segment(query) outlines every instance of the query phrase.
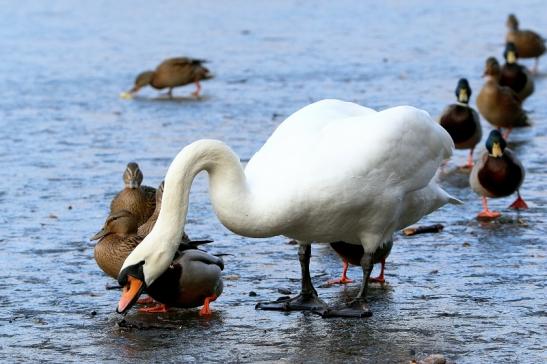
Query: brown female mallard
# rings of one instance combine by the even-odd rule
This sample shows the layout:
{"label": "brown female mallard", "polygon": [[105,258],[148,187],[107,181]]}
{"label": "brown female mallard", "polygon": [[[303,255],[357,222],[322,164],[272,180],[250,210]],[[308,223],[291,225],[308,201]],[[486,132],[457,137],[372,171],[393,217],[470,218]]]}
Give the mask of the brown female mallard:
{"label": "brown female mallard", "polygon": [[143,238],[137,235],[137,221],[133,214],[125,209],[109,214],[102,229],[90,239],[93,240],[99,240],[94,249],[94,253],[95,259],[98,265],[106,274],[115,279],[117,278],[124,261],[137,245],[141,242]]}
{"label": "brown female mallard", "polygon": [[504,53],[504,57],[506,62],[501,69],[500,85],[509,87],[517,94],[518,98],[523,101],[534,92],[534,82],[531,75],[525,67],[517,63],[518,59],[518,51],[513,43],[507,43]]}
{"label": "brown female mallard", "polygon": [[131,161],[127,166],[124,172],[123,177],[125,188],[115,196],[111,203],[110,209],[110,213],[114,213],[123,210],[129,211],[137,220],[137,226],[144,224],[154,212],[156,205],[156,189],[148,186],[142,186],[143,175],[137,163]]}
{"label": "brown female mallard", "polygon": [[160,90],[168,87],[168,96],[172,99],[172,92],[173,88],[186,85],[191,83],[195,83],[197,89],[191,94],[197,98],[201,89],[200,81],[209,79],[213,77],[207,68],[202,65],[206,60],[194,59],[185,57],[169,58],[164,61],[153,71],[146,71],[139,74],[136,79],[134,87],[127,92],[130,95],[137,93],[142,87],[150,85],[151,87]]}
{"label": "brown female mallard", "polygon": [[484,74],[486,81],[479,93],[476,101],[478,109],[482,116],[491,124],[498,128],[507,128],[505,136],[506,139],[513,127],[529,126],[528,118],[525,112],[522,108],[520,100],[512,89],[508,87],[499,85],[499,80],[501,75],[498,61],[493,57],[489,57],[486,62]]}
{"label": "brown female mallard", "polygon": [[546,40],[541,36],[535,32],[530,30],[519,30],[519,24],[515,14],[510,14],[506,22],[508,28],[508,32],[506,36],[506,42],[510,42],[514,43],[521,58],[535,58],[535,64],[533,70],[534,74],[538,69],[539,57],[545,53],[546,48],[545,44]]}
{"label": "brown female mallard", "polygon": [[475,147],[480,141],[482,137],[482,129],[478,113],[474,109],[469,106],[469,99],[472,92],[467,80],[463,78],[459,80],[455,93],[457,97],[458,103],[449,105],[444,111],[441,116],[439,122],[448,132],[451,136],[457,149],[470,149],[467,164],[462,167],[466,168],[472,168],[473,164],[473,151]]}
{"label": "brown female mallard", "polygon": [[476,193],[482,197],[483,205],[483,210],[478,214],[477,218],[482,219],[492,219],[500,216],[500,212],[488,210],[487,197],[493,198],[506,197],[517,191],[517,198],[510,206],[511,208],[522,209],[528,208],[525,202],[520,196],[519,189],[525,177],[525,170],[517,156],[508,148],[506,148],[506,142],[499,131],[492,130],[486,142],[486,150],[478,160],[471,172],[469,181],[472,188]]}

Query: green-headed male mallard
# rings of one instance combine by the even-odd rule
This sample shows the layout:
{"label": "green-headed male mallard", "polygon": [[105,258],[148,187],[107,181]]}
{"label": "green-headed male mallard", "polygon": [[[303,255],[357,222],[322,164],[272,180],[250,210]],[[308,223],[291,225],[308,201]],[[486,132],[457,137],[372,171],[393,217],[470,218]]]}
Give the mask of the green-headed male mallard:
{"label": "green-headed male mallard", "polygon": [[519,209],[526,209],[527,205],[520,195],[519,190],[525,176],[525,170],[517,156],[508,148],[506,148],[506,142],[499,131],[492,130],[486,142],[486,150],[481,156],[475,165],[471,172],[469,181],[472,188],[476,193],[482,197],[483,205],[483,210],[478,214],[477,218],[482,219],[491,219],[501,216],[500,212],[488,210],[487,198],[493,198],[506,197],[517,191],[517,198],[509,207]]}
{"label": "green-headed male mallard", "polygon": [[518,51],[513,43],[507,43],[504,53],[504,57],[506,62],[501,69],[500,85],[509,87],[517,94],[518,98],[523,101],[534,92],[534,82],[528,70],[523,66],[517,63],[518,59]]}
{"label": "green-headed male mallard", "polygon": [[482,137],[482,129],[479,116],[477,112],[469,105],[469,100],[472,92],[468,82],[465,78],[461,78],[458,82],[455,92],[458,102],[450,105],[443,111],[439,121],[441,125],[446,129],[453,139],[456,149],[470,149],[467,164],[462,167],[467,168],[472,168],[473,164],[473,151],[475,147],[480,141]]}

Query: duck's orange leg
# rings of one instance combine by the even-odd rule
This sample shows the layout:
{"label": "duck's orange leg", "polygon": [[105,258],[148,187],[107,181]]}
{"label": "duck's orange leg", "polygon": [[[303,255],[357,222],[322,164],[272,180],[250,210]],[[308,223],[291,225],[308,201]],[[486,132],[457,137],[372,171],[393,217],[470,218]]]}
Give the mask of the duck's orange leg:
{"label": "duck's orange leg", "polygon": [[385,263],[385,258],[382,258],[381,263],[381,270],[380,274],[376,277],[371,277],[369,278],[369,282],[375,282],[383,284],[385,283],[384,273]]}
{"label": "duck's orange leg", "polygon": [[343,270],[342,275],[341,277],[337,279],[333,279],[328,281],[327,284],[331,285],[336,284],[345,284],[353,282],[353,280],[349,279],[347,276],[347,272],[349,265],[348,261],[344,259],[343,262]]}
{"label": "duck's orange leg", "polygon": [[473,158],[473,154],[474,148],[471,148],[471,149],[468,156],[467,163],[464,165],[460,167],[463,169],[472,169],[474,165]]}
{"label": "duck's orange leg", "polygon": [[488,209],[487,200],[488,199],[484,196],[483,195],[482,200],[483,209],[477,216],[478,219],[493,219],[497,218],[501,216],[501,213],[497,211],[492,211]]}
{"label": "duck's orange leg", "polygon": [[195,80],[196,89],[192,94],[192,96],[197,97],[199,97],[199,94],[201,90],[201,86],[199,80],[197,80],[196,82]]}
{"label": "duck's orange leg", "polygon": [[517,189],[517,199],[508,207],[515,209],[527,209],[528,207],[528,206],[525,201],[524,201],[520,195],[520,193]]}
{"label": "duck's orange leg", "polygon": [[211,315],[212,312],[209,306],[211,302],[215,301],[217,298],[218,297],[214,294],[210,296],[205,298],[203,306],[199,312],[199,315],[202,316],[206,316]]}
{"label": "duck's orange leg", "polygon": [[138,309],[139,312],[150,313],[164,313],[169,311],[169,307],[168,306],[164,304],[159,303],[154,306],[142,308]]}
{"label": "duck's orange leg", "polygon": [[506,128],[506,129],[502,134],[503,138],[506,140],[507,140],[512,130],[512,128]]}

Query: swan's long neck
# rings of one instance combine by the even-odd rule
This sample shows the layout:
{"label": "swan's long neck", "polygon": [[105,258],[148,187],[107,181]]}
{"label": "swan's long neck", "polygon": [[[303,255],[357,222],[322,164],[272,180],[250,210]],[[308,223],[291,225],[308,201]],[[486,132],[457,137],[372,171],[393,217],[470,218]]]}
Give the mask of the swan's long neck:
{"label": "swan's long neck", "polygon": [[221,222],[229,229],[237,234],[252,237],[272,236],[277,234],[268,223],[267,212],[258,206],[246,182],[246,178],[238,156],[224,143],[214,140],[200,140],[184,148],[176,157],[170,166],[166,175],[162,204],[159,216],[154,229],[161,233],[162,239],[156,242],[162,244],[164,239],[169,241],[169,245],[178,247],[186,220],[191,185],[196,175],[202,171],[207,171],[209,175],[209,188],[213,206],[216,213]]}

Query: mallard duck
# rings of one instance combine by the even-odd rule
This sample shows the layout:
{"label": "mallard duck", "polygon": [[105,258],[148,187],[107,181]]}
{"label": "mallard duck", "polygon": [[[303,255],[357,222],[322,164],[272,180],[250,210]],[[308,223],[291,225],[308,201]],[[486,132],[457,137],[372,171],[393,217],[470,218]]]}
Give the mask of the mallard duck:
{"label": "mallard duck", "polygon": [[498,61],[493,57],[489,57],[486,62],[484,74],[486,80],[476,100],[477,106],[482,116],[490,123],[498,128],[507,128],[505,135],[506,139],[513,127],[529,126],[528,118],[524,110],[522,109],[520,100],[512,89],[508,87],[499,85],[500,71],[500,67]]}
{"label": "mallard duck", "polygon": [[[431,199],[435,199],[437,208],[455,199],[438,187],[433,179],[442,161],[451,156],[454,145],[449,134],[424,111],[408,106],[393,107],[379,112],[352,103],[335,100],[323,100],[303,108],[285,120],[243,169],[239,157],[223,142],[216,140],[199,140],[183,148],[172,162],[165,177],[164,200],[160,214],[151,232],[127,258],[117,280],[125,288],[117,308],[118,312],[125,312],[144,289],[153,284],[170,266],[185,224],[192,182],[199,172],[207,170],[213,208],[221,223],[235,233],[248,237],[268,237],[283,235],[298,241],[302,280],[301,294],[296,297],[257,305],[256,309],[277,310],[324,310],[326,305],[317,295],[312,283],[309,268],[312,243],[340,241],[362,246],[365,253],[360,262],[364,275],[357,298],[342,309],[329,310],[325,315],[363,317],[372,315],[366,302],[368,280],[372,267],[373,255],[384,242],[391,240],[394,232],[411,224],[430,212]],[[406,200],[426,192],[430,199],[415,198],[416,209],[403,209]]]}
{"label": "mallard duck", "polygon": [[500,85],[509,87],[517,94],[518,98],[522,101],[533,93],[534,89],[534,82],[530,74],[525,67],[517,63],[518,57],[518,53],[513,43],[507,43],[504,53],[504,57],[506,62],[501,69]]}
{"label": "mallard duck", "polygon": [[211,311],[209,305],[219,297],[223,290],[223,283],[221,275],[224,265],[221,258],[209,254],[186,243],[181,243],[174,259],[170,265],[155,282],[145,288],[148,295],[159,303],[154,306],[140,309],[141,312],[167,312],[170,307],[185,308],[191,308],[201,306],[200,315],[210,315]]}
{"label": "mallard duck", "polygon": [[126,210],[120,210],[109,215],[100,231],[91,238],[91,240],[99,240],[94,249],[94,257],[99,267],[109,276],[116,279],[124,262],[127,257],[142,240],[143,238],[137,235],[137,221],[134,215],[130,212]]}
{"label": "mallard duck", "polygon": [[[198,249],[199,245],[211,242],[210,240],[188,241],[180,243],[177,253],[169,269],[157,279],[156,283],[147,288],[147,292],[151,299],[140,300],[139,303],[159,302],[156,306],[138,309],[142,312],[166,312],[170,306],[188,308],[204,305],[199,314],[206,315],[211,313],[209,303],[215,300],[222,292],[223,284],[219,273],[223,268],[223,263],[221,259]],[[121,210],[110,215],[101,230],[90,239],[99,240],[94,249],[95,260],[100,268],[109,276],[117,278],[123,263],[127,257],[143,240],[143,236],[137,235],[137,228],[136,219],[128,210]]]}
{"label": "mallard duck", "polygon": [[137,220],[137,225],[139,226],[145,223],[154,212],[156,204],[156,189],[148,186],[141,186],[143,175],[137,163],[132,162],[127,164],[123,177],[125,188],[115,196],[111,203],[110,212],[114,213],[122,210],[126,210],[133,214]]}
{"label": "mallard duck", "polygon": [[451,136],[455,144],[456,149],[470,149],[467,164],[462,167],[466,168],[472,168],[473,164],[473,152],[475,147],[480,141],[482,137],[482,129],[479,116],[475,110],[469,106],[469,100],[472,92],[468,82],[465,78],[461,78],[458,82],[455,92],[458,102],[457,104],[452,104],[447,107],[442,114],[439,121],[441,125],[446,129]]}
{"label": "mallard duck", "polygon": [[470,176],[470,185],[475,192],[482,197],[483,207],[483,211],[478,214],[477,218],[482,219],[490,219],[500,217],[500,212],[488,210],[487,197],[496,198],[508,196],[517,191],[517,198],[509,207],[519,209],[526,209],[527,205],[520,195],[519,189],[525,177],[525,170],[517,156],[508,148],[506,148],[506,142],[499,131],[492,130],[486,142],[486,150],[482,155],[472,170]]}
{"label": "mallard duck", "polygon": [[206,60],[194,59],[185,57],[169,58],[164,61],[153,71],[146,71],[139,74],[136,79],[134,87],[126,93],[132,95],[138,92],[142,87],[150,85],[151,87],[160,90],[168,87],[168,96],[172,99],[172,92],[173,88],[186,85],[191,83],[195,83],[197,89],[191,94],[195,97],[198,97],[201,89],[200,81],[210,79],[213,77],[207,68],[202,65]]}
{"label": "mallard duck", "polygon": [[515,14],[509,14],[506,24],[508,28],[508,32],[506,36],[506,42],[514,43],[521,58],[535,58],[535,64],[533,70],[534,74],[538,69],[539,57],[545,53],[546,48],[545,44],[546,40],[534,31],[528,30],[519,30],[519,24]]}
{"label": "mallard duck", "polygon": [[[361,266],[360,261],[364,254],[364,251],[362,246],[350,244],[343,242],[336,242],[329,244],[343,260],[343,269],[342,276],[337,279],[329,280],[327,284],[344,284],[354,282],[347,277],[347,271],[350,264],[357,266]],[[385,266],[385,262],[390,253],[393,246],[393,241],[391,240],[379,247],[373,255],[372,262],[374,264],[381,263],[381,269],[380,274],[376,277],[370,277],[369,282],[385,283],[384,272]]]}

